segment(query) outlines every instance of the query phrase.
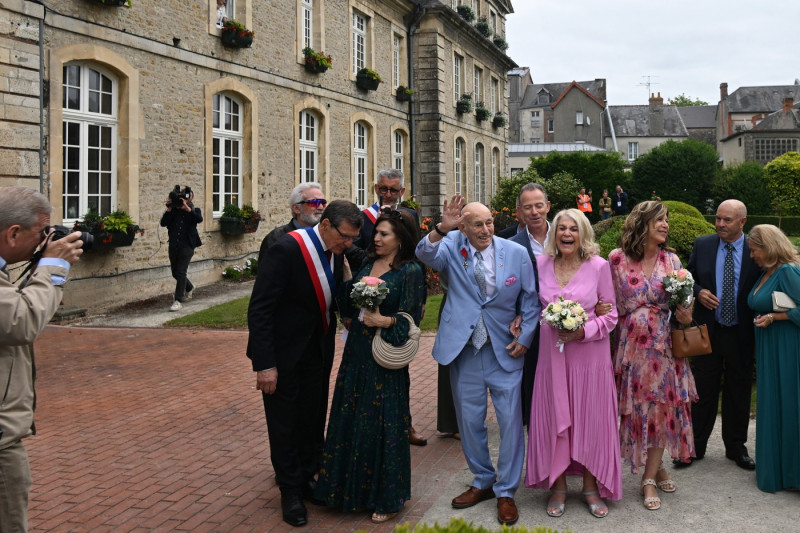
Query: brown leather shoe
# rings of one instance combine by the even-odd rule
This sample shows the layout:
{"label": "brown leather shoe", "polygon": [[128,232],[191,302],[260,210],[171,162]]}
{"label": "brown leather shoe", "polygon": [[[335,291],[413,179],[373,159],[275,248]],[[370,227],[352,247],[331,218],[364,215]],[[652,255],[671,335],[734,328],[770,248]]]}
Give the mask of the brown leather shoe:
{"label": "brown leather shoe", "polygon": [[419,446],[424,446],[427,444],[427,440],[421,434],[417,433],[415,429],[414,429],[412,425],[409,429],[409,444]]}
{"label": "brown leather shoe", "polygon": [[479,489],[473,486],[452,500],[452,508],[461,509],[471,507],[481,502],[495,497],[492,486],[486,489]]}
{"label": "brown leather shoe", "polygon": [[507,497],[497,498],[498,520],[502,525],[512,525],[516,523],[518,519],[518,511],[513,498]]}

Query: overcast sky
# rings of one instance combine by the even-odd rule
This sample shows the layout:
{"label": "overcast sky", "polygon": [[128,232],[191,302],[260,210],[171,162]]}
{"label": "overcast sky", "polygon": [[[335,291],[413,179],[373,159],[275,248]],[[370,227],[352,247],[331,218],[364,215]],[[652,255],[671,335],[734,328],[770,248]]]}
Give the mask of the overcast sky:
{"label": "overcast sky", "polygon": [[741,0],[607,0],[512,0],[514,11],[507,19],[508,54],[520,66],[530,67],[534,83],[548,83],[606,79],[608,104],[613,105],[646,104],[649,99],[646,84],[650,75],[651,92],[660,92],[665,101],[681,94],[716,105],[719,100],[719,84],[728,82],[729,93],[742,86],[791,85],[800,75],[800,0],[779,0],[775,2],[756,2]]}

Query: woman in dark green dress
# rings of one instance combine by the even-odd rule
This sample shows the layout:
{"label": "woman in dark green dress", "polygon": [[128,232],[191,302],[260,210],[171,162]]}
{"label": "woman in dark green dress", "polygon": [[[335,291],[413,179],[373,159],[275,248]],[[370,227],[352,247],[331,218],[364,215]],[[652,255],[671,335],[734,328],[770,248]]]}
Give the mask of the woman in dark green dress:
{"label": "woman in dark green dress", "polygon": [[[383,339],[397,346],[408,340],[409,322],[397,312],[409,313],[419,325],[426,291],[423,271],[413,258],[418,232],[412,217],[406,213],[385,209],[377,220],[373,240],[367,251],[367,261],[351,280],[344,285],[338,299],[342,318],[352,318],[335,386],[324,451],[315,495],[328,506],[347,512],[371,510],[373,522],[384,522],[395,516],[411,497],[409,433],[408,368],[388,370],[374,362],[371,347],[376,328],[380,326]],[[352,284],[365,276],[378,277],[385,281],[390,293],[375,311],[365,311],[363,320],[359,320],[359,309],[355,308],[349,296]]]}
{"label": "woman in dark green dress", "polygon": [[748,296],[748,305],[757,315],[755,321],[757,402],[756,425],[756,473],[757,485],[762,491],[775,492],[779,490],[800,488],[800,373],[800,306],[780,313],[774,311],[773,292],[778,291],[787,295],[796,305],[800,304],[800,257],[790,241],[777,227],[770,225],[756,225],[750,232],[748,238],[752,259],[765,271]]}

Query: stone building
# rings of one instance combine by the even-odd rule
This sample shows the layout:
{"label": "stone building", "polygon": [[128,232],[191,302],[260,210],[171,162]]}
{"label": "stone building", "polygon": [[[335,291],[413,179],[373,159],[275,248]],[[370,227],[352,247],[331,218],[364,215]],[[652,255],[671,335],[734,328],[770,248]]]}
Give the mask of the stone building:
{"label": "stone building", "polygon": [[[200,285],[218,280],[222,269],[255,254],[265,233],[290,217],[286,199],[291,188],[302,181],[322,182],[327,199],[347,198],[364,207],[374,201],[373,184],[379,168],[401,167],[406,174],[407,196],[413,194],[426,215],[437,212],[443,198],[459,190],[471,199],[489,200],[498,176],[507,175],[506,127],[456,112],[457,95],[468,91],[495,113],[506,114],[506,72],[515,65],[490,37],[505,35],[505,17],[514,10],[508,0],[441,1],[425,0],[228,0],[219,8],[217,0],[143,2],[130,0],[130,6],[116,6],[118,0],[53,0],[43,3],[22,0],[4,0],[0,9],[0,57],[4,115],[0,116],[0,178],[2,184],[21,183],[46,192],[55,208],[51,222],[71,225],[93,207],[104,214],[117,209],[127,211],[144,231],[130,247],[88,252],[74,269],[64,302],[74,306],[104,306],[172,291],[173,283],[169,270],[166,230],[158,226],[168,192],[176,185],[191,186],[205,218],[199,229],[204,245],[198,249],[188,275]],[[222,235],[218,218],[227,203],[254,205],[264,217],[257,232],[240,236]],[[254,34],[250,48],[223,46],[220,18],[235,19]],[[325,72],[313,72],[306,67],[305,47],[332,57],[332,66]],[[377,72],[383,81],[375,91],[359,88],[357,72],[364,67]],[[455,10],[466,3],[484,22],[481,32]],[[413,102],[399,101],[397,87],[414,88]]]}

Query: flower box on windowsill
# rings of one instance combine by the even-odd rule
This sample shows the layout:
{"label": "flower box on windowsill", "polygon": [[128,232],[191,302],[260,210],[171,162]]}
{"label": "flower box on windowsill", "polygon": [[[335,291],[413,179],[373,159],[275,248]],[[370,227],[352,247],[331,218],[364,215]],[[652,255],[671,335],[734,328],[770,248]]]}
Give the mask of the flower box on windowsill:
{"label": "flower box on windowsill", "polygon": [[456,107],[456,111],[460,114],[466,114],[471,112],[473,108],[472,97],[470,94],[463,94],[457,102]]}
{"label": "flower box on windowsill", "polygon": [[221,39],[223,46],[230,48],[248,48],[252,45],[254,32],[246,29],[246,27],[240,23],[234,20],[227,20],[224,25],[221,32]]}
{"label": "flower box on windowsill", "polygon": [[502,113],[498,113],[493,117],[492,124],[493,128],[501,128],[506,126],[508,122],[506,115]]}
{"label": "flower box on windowsill", "polygon": [[401,85],[396,88],[395,96],[398,102],[410,102],[415,91],[411,89]]}
{"label": "flower box on windowsill", "polygon": [[479,102],[476,106],[475,112],[476,114],[476,119],[480,122],[487,120],[492,116],[490,110],[484,106],[483,102]]}
{"label": "flower box on windowsill", "polygon": [[220,226],[220,230],[223,235],[241,235],[245,233],[245,221],[239,217],[228,217],[224,216],[219,219]]}
{"label": "flower box on windowsill", "polygon": [[306,62],[304,65],[306,71],[317,74],[323,73],[327,71],[329,67],[318,64]]}
{"label": "flower box on windowsill", "polygon": [[135,240],[135,236],[139,229],[139,225],[129,226],[128,231],[102,231],[93,235],[94,237],[93,250],[105,250],[120,247],[131,246]]}
{"label": "flower box on windowsill", "polygon": [[105,6],[112,7],[120,7],[122,6],[131,7],[131,0],[91,0],[95,3],[101,4]]}
{"label": "flower box on windowsill", "polygon": [[364,90],[371,91],[377,90],[382,80],[378,73],[369,69],[363,68],[357,74],[356,79],[357,87]]}
{"label": "flower box on windowsill", "polygon": [[325,73],[332,65],[333,60],[331,56],[327,55],[323,52],[317,52],[308,46],[303,49],[304,61],[305,70],[312,73]]}

